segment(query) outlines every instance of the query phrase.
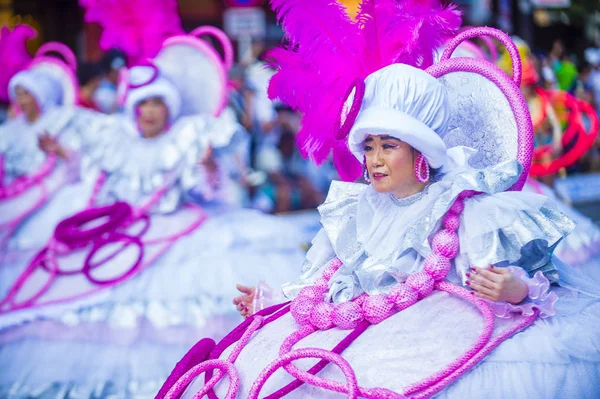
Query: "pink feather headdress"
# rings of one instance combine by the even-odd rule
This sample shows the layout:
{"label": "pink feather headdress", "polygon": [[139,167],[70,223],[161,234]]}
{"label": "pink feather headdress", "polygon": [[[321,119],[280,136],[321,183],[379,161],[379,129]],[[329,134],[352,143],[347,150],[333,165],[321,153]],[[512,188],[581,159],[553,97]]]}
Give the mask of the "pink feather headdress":
{"label": "pink feather headdress", "polygon": [[444,43],[447,38],[454,35],[461,25],[461,15],[454,5],[444,6],[437,0],[363,0],[355,21],[351,20],[343,6],[333,0],[271,0],[271,4],[276,13],[285,33],[286,44],[271,51],[267,57],[277,72],[271,80],[269,87],[269,98],[280,100],[303,114],[302,128],[297,137],[297,143],[303,155],[321,164],[333,151],[333,160],[343,180],[355,180],[361,173],[361,166],[350,153],[344,140],[337,140],[336,135],[339,128],[338,118],[348,90],[357,79],[364,79],[370,74],[393,63],[402,63],[425,69],[433,64],[435,51]]}
{"label": "pink feather headdress", "polygon": [[37,33],[33,28],[27,25],[17,25],[12,31],[7,27],[3,27],[0,33],[0,58],[2,61],[0,64],[0,101],[9,102],[8,85],[11,78],[25,67],[33,59],[27,48],[27,41],[35,37]]}
{"label": "pink feather headdress", "polygon": [[124,52],[128,57],[128,65],[136,65],[142,63],[147,59],[152,58],[158,53],[164,40],[172,36],[184,33],[178,10],[178,4],[176,0],[79,0],[79,4],[85,9],[85,21],[97,23],[104,29],[100,41],[100,47],[104,50],[116,48]]}

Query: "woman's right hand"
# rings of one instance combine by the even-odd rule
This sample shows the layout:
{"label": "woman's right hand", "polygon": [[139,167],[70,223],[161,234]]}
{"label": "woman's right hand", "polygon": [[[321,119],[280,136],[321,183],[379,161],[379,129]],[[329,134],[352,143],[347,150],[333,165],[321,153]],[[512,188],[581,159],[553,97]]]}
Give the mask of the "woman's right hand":
{"label": "woman's right hand", "polygon": [[56,138],[52,137],[49,133],[46,132],[38,137],[38,142],[39,148],[43,151],[48,154],[53,154],[65,159],[68,157],[65,148],[61,147]]}
{"label": "woman's right hand", "polygon": [[256,291],[256,287],[249,287],[238,284],[235,288],[243,294],[233,299],[233,303],[242,316],[246,318],[253,315],[253,304],[255,297]]}

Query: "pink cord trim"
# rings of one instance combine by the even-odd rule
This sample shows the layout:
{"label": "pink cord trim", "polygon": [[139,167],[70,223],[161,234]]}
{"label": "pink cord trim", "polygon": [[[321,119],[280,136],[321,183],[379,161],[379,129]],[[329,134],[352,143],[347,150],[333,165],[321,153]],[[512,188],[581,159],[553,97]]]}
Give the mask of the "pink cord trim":
{"label": "pink cord trim", "polygon": [[[347,383],[347,387],[340,383],[333,381],[322,380],[322,387],[336,392],[348,394],[348,398],[354,399],[358,398],[359,390],[355,373],[349,363],[341,356],[323,349],[313,348],[306,348],[293,351],[288,353],[269,365],[266,369],[262,371],[257,379],[253,384],[249,393],[248,399],[257,399],[259,394],[267,379],[278,369],[290,363],[294,360],[306,358],[319,358],[324,359],[338,366],[344,374]],[[396,395],[389,398],[404,398],[400,395]],[[313,378],[318,378],[311,375],[312,378],[307,382],[311,383]]]}
{"label": "pink cord trim", "polygon": [[[172,235],[151,240],[143,241],[141,237],[147,231],[149,226],[145,226],[137,236],[131,236],[115,231],[110,233],[108,237],[102,237],[98,240],[94,240],[92,250],[88,255],[82,270],[75,272],[84,274],[97,288],[84,293],[61,299],[52,300],[42,303],[36,303],[50,288],[55,280],[62,275],[71,274],[60,270],[58,262],[58,256],[68,254],[72,251],[67,247],[56,246],[56,238],[51,239],[47,247],[41,250],[15,282],[4,299],[0,303],[0,314],[11,312],[34,307],[40,307],[69,302],[86,297],[104,289],[120,283],[144,270],[147,266],[153,263],[161,256],[180,238],[190,233],[199,227],[207,218],[206,213],[199,207],[195,205],[187,205],[186,208],[191,208],[197,213],[197,219],[181,231]],[[122,276],[106,281],[101,281],[91,276],[91,270],[96,269],[112,258],[132,243],[140,246],[140,253],[138,258],[131,268]],[[30,298],[19,303],[15,301],[20,290],[40,266],[47,271],[48,278],[41,288]],[[96,264],[91,263],[92,256],[101,246],[113,241],[127,241],[117,252],[106,257]],[[155,255],[143,262],[143,249],[145,245],[162,245]],[[148,216],[144,214],[129,220],[122,228],[129,227],[133,223]],[[103,182],[104,178],[102,175],[97,182],[97,187],[102,186],[98,182]],[[153,201],[146,205],[151,206]]]}
{"label": "pink cord trim", "polygon": [[221,45],[223,50],[223,58],[224,66],[228,72],[233,66],[234,58],[233,46],[228,36],[221,30],[213,26],[202,26],[193,30],[189,35],[199,38],[203,35],[208,35],[213,37],[217,39]]}
{"label": "pink cord trim", "polygon": [[486,27],[477,27],[463,30],[449,42],[440,59],[440,62],[446,61],[450,59],[452,54],[461,42],[475,37],[482,36],[492,37],[500,41],[506,48],[510,56],[512,62],[513,82],[519,87],[521,83],[522,69],[521,61],[517,47],[509,36],[498,29]]}
{"label": "pink cord trim", "polygon": [[67,46],[62,43],[58,42],[49,42],[44,44],[40,47],[36,53],[36,57],[41,56],[47,55],[51,52],[55,52],[61,55],[64,59],[66,63],[71,69],[73,72],[77,72],[77,62],[76,57],[72,50]]}
{"label": "pink cord trim", "polygon": [[[483,35],[478,37],[485,43],[485,44],[488,49],[489,53],[489,57],[486,57],[489,61],[495,64],[498,58],[498,52],[494,42],[493,41],[490,37],[491,36]],[[460,32],[471,29],[477,28],[478,27],[468,26],[464,26],[460,31]]]}
{"label": "pink cord trim", "polygon": [[194,395],[194,399],[200,398],[206,395],[222,378],[226,373],[229,377],[230,383],[225,399],[235,399],[240,386],[239,376],[233,364],[254,333],[263,325],[264,319],[261,315],[254,318],[233,350],[226,360],[212,359],[204,362],[192,368],[179,379],[167,393],[164,398],[167,399],[178,399],[190,383],[201,374],[217,369],[217,373],[209,380],[201,390]]}
{"label": "pink cord trim", "polygon": [[0,224],[0,230],[3,230],[3,236],[0,242],[0,250],[4,249],[13,234],[24,220],[34,213],[46,203],[54,192],[61,188],[63,184],[59,185],[52,190],[48,190],[44,181],[49,174],[55,170],[56,157],[51,155],[40,169],[35,175],[29,177],[24,180],[22,185],[18,185],[8,190],[4,191],[4,197],[2,192],[5,187],[0,187],[0,201],[16,197],[26,191],[32,190],[36,186],[40,188],[41,192],[40,198],[28,209],[21,214],[4,223]]}
{"label": "pink cord trim", "polygon": [[10,198],[16,197],[32,187],[37,185],[53,171],[57,163],[57,159],[55,155],[48,155],[46,159],[39,169],[31,175],[20,176],[8,185],[4,185],[2,181],[0,181],[0,200]]}

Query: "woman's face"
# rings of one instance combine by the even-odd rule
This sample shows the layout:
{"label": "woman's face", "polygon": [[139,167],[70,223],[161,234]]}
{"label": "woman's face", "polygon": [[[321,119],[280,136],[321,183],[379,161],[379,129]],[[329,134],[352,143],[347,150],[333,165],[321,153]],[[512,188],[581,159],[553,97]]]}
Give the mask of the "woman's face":
{"label": "woman's face", "polygon": [[400,198],[413,194],[423,189],[424,184],[418,182],[415,175],[415,162],[418,154],[411,146],[404,142],[393,137],[384,135],[370,135],[365,139],[364,146],[366,165],[372,186],[377,192],[384,193],[391,193]]}
{"label": "woman's face", "polygon": [[168,120],[168,110],[162,98],[155,97],[147,99],[139,103],[137,110],[138,110],[138,125],[143,137],[148,138],[156,137],[163,133],[166,129]]}
{"label": "woman's face", "polygon": [[23,113],[23,114],[28,121],[32,122],[36,120],[40,113],[40,110],[35,98],[32,94],[21,86],[17,86],[15,90],[16,96],[16,102],[19,108]]}

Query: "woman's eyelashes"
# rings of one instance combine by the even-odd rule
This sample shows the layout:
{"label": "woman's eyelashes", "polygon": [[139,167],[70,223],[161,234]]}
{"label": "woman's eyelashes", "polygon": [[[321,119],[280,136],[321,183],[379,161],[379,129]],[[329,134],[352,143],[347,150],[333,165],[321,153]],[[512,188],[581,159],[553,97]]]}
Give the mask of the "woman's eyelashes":
{"label": "woman's eyelashes", "polygon": [[[397,149],[401,146],[398,145],[388,144],[383,144],[382,147],[384,149]],[[373,147],[369,146],[365,146],[364,148],[364,152],[369,152],[373,150]]]}

